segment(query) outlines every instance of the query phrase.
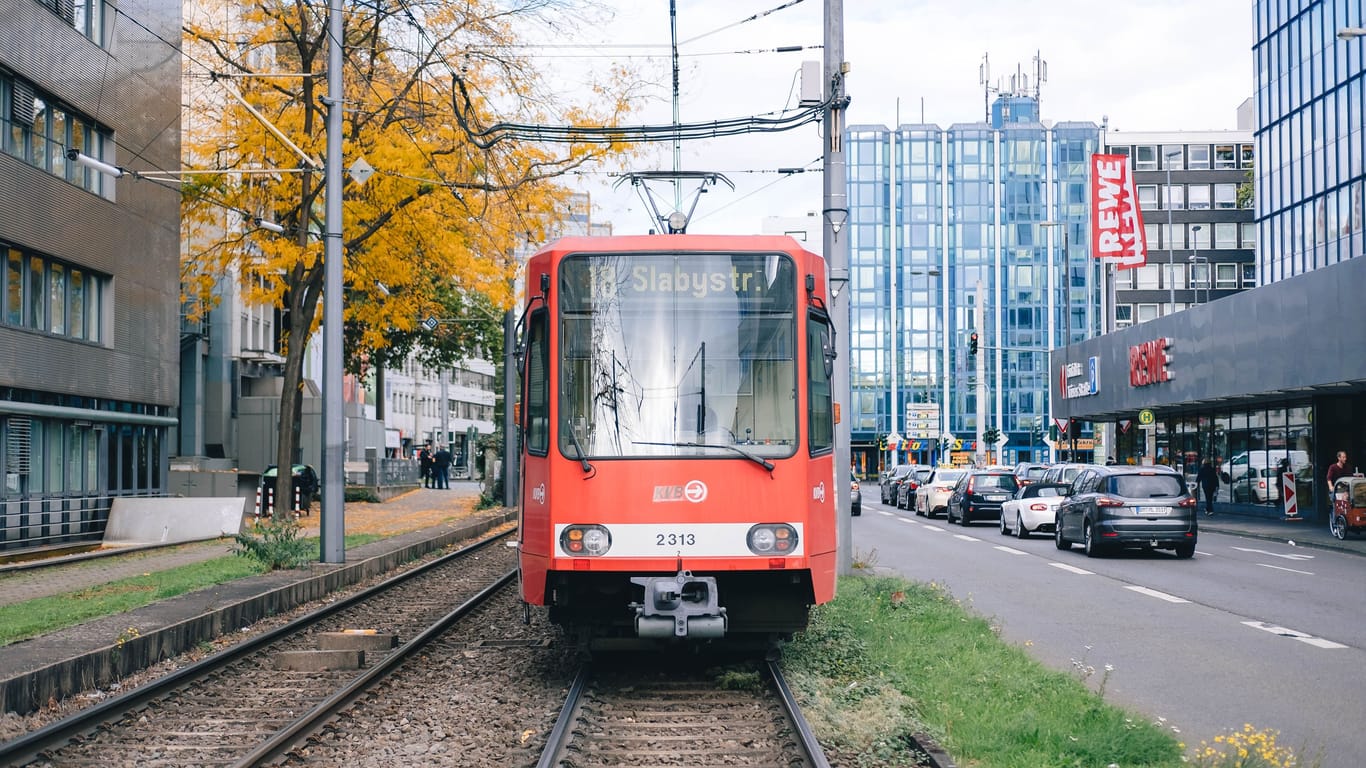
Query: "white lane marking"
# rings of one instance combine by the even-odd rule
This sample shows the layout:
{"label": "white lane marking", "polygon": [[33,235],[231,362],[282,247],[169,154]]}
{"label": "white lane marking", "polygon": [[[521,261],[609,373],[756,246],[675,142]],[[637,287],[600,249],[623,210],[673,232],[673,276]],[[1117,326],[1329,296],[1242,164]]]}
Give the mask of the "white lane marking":
{"label": "white lane marking", "polygon": [[1306,575],[1316,575],[1312,572],[1289,568],[1261,563],[1256,563],[1257,566],[1273,569]]}
{"label": "white lane marking", "polygon": [[893,517],[897,516],[895,513],[883,510],[875,510],[880,514],[884,516]]}
{"label": "white lane marking", "polygon": [[944,529],[937,526],[925,524],[924,527],[927,531],[938,532],[944,532]]}
{"label": "white lane marking", "polygon": [[1001,545],[998,545],[993,548],[1006,553],[1017,555],[1024,555],[1028,554],[1027,552],[1010,547]]}
{"label": "white lane marking", "polygon": [[1081,575],[1094,575],[1094,572],[1093,572],[1077,567],[1058,562],[1050,561],[1048,565],[1073,573]]}
{"label": "white lane marking", "polygon": [[961,534],[954,534],[954,537],[965,541],[976,542],[981,540],[967,535]]}
{"label": "white lane marking", "polygon": [[916,524],[916,521],[909,518],[901,517],[896,518],[901,522],[909,524]]}
{"label": "white lane marking", "polygon": [[1179,597],[1148,588],[1139,586],[1128,585],[1125,588],[1135,592],[1160,599],[1172,603],[1188,603],[1189,601]]}
{"label": "white lane marking", "polygon": [[1348,646],[1286,628],[1255,621],[1245,621],[1241,624],[1275,634],[1304,642],[1313,646],[1325,649],[1338,649],[1347,648]]}
{"label": "white lane marking", "polygon": [[1315,556],[1311,554],[1291,554],[1271,552],[1265,550],[1259,549],[1239,547],[1232,547],[1232,549],[1239,551],[1264,555],[1298,561],[1309,560],[1314,559]]}

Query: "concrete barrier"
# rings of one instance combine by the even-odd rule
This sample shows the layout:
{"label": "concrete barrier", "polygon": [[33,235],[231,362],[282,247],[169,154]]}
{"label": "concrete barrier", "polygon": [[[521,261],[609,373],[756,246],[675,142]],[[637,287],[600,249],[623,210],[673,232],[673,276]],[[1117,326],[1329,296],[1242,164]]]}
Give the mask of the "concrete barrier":
{"label": "concrete barrier", "polygon": [[166,544],[214,539],[239,534],[248,499],[237,497],[115,497],[103,541],[105,545],[124,546],[150,544]]}

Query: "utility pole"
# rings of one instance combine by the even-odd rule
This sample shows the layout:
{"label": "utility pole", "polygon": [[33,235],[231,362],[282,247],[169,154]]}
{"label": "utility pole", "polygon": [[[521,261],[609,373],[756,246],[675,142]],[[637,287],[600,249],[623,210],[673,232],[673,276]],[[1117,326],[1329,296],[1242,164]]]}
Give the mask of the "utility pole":
{"label": "utility pole", "polygon": [[343,350],[342,190],[343,36],[341,0],[329,0],[329,32],[326,158],[325,163],[325,227],[323,337],[323,411],[322,430],[323,452],[323,483],[320,516],[320,560],[325,563],[345,563],[344,481]]}
{"label": "utility pole", "polygon": [[835,474],[834,483],[837,517],[837,570],[841,575],[852,572],[852,530],[850,513],[851,429],[847,410],[851,404],[851,351],[849,325],[849,291],[845,290],[849,281],[849,241],[844,229],[848,219],[846,180],[846,163],[843,136],[846,101],[844,78],[849,68],[843,59],[843,0],[824,0],[825,16],[824,43],[825,59],[824,66],[825,86],[830,89],[829,104],[824,117],[822,135],[825,141],[823,171],[824,207],[823,251],[828,264],[831,293],[831,321],[835,330],[836,358],[831,384],[839,420],[835,427]]}
{"label": "utility pole", "polygon": [[[974,356],[976,384],[975,389],[976,412],[975,451],[978,466],[985,466],[985,455],[984,436],[986,412],[985,351],[980,348]],[[985,339],[984,332],[985,328],[984,285],[979,279],[975,287],[974,327],[979,339]]]}

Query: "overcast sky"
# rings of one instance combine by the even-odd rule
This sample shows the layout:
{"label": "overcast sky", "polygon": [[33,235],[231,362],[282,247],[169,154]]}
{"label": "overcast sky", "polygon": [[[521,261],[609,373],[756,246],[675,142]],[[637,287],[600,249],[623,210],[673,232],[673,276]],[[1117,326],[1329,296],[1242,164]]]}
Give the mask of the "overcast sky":
{"label": "overcast sky", "polygon": [[[924,121],[942,126],[984,119],[985,101],[979,74],[984,54],[990,59],[991,85],[1009,88],[1012,75],[1024,73],[1033,92],[1035,55],[1047,62],[1047,80],[1038,86],[1045,120],[1108,122],[1112,130],[1233,130],[1238,105],[1253,93],[1252,0],[1132,0],[1103,4],[1090,0],[844,0],[844,59],[850,64],[848,125],[894,125]],[[798,74],[802,60],[822,60],[824,2],[816,0],[676,0],[680,67],[680,121],[688,123],[770,113],[796,106]],[[776,168],[802,166],[819,171],[822,142],[817,125],[786,132],[683,143],[681,165],[684,170],[719,171],[736,183],[737,191],[719,188],[702,197],[689,232],[757,232],[765,216],[803,215],[822,208],[820,173],[779,177]],[[611,22],[564,39],[579,47],[550,62],[564,74],[581,67],[604,69],[614,61],[631,62],[654,83],[651,102],[634,122],[656,124],[672,121],[669,0],[608,0],[616,15]],[[643,232],[651,225],[647,210],[628,184],[613,192],[610,178],[595,174],[584,178],[582,187],[593,194],[597,218],[612,221],[618,234]],[[670,170],[673,166],[672,144],[659,144],[631,170]],[[778,46],[808,46],[795,53],[770,52]],[[671,189],[663,188],[665,215],[674,200]]]}

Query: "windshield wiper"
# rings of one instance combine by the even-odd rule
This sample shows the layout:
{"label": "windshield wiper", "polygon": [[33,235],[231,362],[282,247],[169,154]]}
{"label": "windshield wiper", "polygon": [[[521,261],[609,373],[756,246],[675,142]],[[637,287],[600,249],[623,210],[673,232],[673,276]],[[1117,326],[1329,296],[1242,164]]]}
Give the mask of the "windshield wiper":
{"label": "windshield wiper", "polygon": [[582,447],[578,439],[574,429],[571,425],[567,430],[572,444],[576,451],[584,473],[595,472],[595,468],[590,464],[586,457],[586,453]]}
{"label": "windshield wiper", "polygon": [[775,467],[773,463],[762,457],[747,451],[735,445],[726,443],[670,442],[633,441],[633,445],[646,445],[680,447],[713,448],[720,448],[729,450],[761,466],[772,474]]}

